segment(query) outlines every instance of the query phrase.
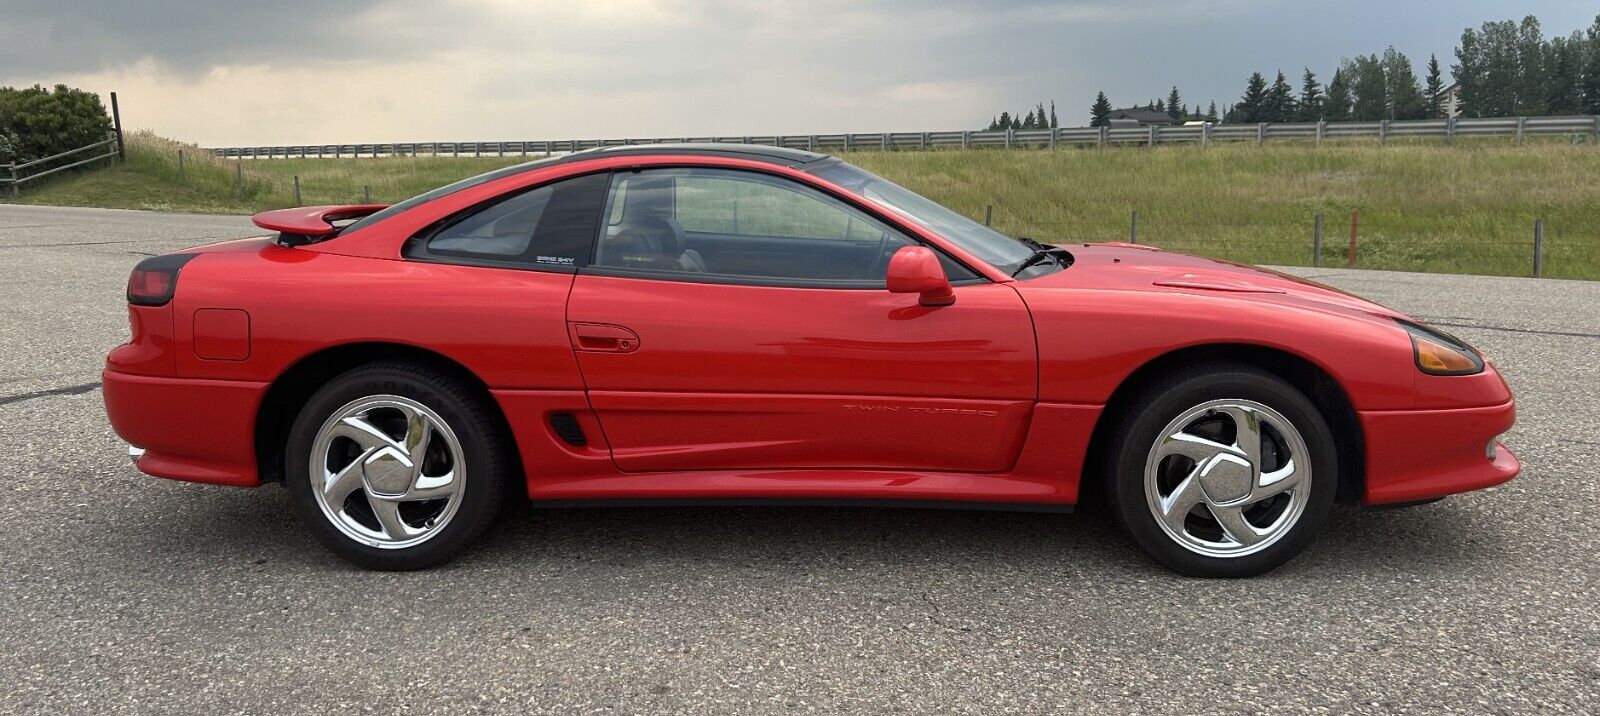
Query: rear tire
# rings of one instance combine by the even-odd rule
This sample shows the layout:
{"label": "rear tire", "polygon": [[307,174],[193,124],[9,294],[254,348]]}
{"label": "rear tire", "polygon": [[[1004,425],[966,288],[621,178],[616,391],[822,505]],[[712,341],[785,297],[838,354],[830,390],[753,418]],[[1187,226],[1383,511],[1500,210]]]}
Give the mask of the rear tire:
{"label": "rear tire", "polygon": [[301,521],[333,553],[364,568],[383,570],[414,570],[436,565],[456,555],[489,528],[501,506],[516,454],[488,398],[447,373],[410,363],[386,362],[357,367],[330,380],[305,403],[291,429],[286,452],[286,482]]}
{"label": "rear tire", "polygon": [[1333,504],[1340,472],[1337,449],[1331,430],[1315,404],[1293,386],[1269,372],[1244,364],[1224,364],[1180,370],[1140,390],[1128,404],[1136,407],[1124,414],[1114,432],[1107,492],[1113,515],[1138,545],[1158,561],[1181,574],[1200,577],[1249,577],[1271,571],[1291,559],[1314,539]]}

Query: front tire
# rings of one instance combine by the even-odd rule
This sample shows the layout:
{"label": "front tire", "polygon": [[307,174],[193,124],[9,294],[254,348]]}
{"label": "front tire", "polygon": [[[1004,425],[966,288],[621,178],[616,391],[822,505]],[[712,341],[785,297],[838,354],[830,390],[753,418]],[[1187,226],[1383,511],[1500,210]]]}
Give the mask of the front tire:
{"label": "front tire", "polygon": [[350,370],[330,380],[309,399],[294,422],[287,447],[286,481],[301,520],[326,547],[346,560],[371,570],[417,570],[448,560],[485,532],[500,508],[514,453],[486,398],[448,374],[426,367],[403,363],[377,363]]}
{"label": "front tire", "polygon": [[1143,389],[1128,404],[1143,407],[1126,413],[1114,434],[1108,492],[1115,517],[1139,546],[1160,562],[1185,575],[1205,577],[1241,577],[1259,575],[1281,566],[1311,542],[1332,507],[1339,475],[1337,448],[1331,430],[1315,404],[1293,386],[1271,373],[1246,365],[1221,365],[1180,371]]}

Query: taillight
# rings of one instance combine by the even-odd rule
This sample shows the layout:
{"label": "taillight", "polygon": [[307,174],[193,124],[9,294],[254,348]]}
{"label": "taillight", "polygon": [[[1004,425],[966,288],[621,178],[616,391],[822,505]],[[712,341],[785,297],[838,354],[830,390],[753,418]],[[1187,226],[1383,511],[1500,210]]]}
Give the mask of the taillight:
{"label": "taillight", "polygon": [[169,302],[174,294],[180,269],[198,254],[179,253],[151,257],[139,262],[132,271],[127,284],[127,299],[130,304],[149,306],[161,306]]}

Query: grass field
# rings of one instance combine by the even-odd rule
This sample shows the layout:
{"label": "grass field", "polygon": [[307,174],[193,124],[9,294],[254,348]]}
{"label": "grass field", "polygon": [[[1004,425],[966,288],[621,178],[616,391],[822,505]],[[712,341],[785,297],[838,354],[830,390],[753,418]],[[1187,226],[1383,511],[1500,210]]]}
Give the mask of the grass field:
{"label": "grass field", "polygon": [[[994,225],[1004,232],[1058,241],[1128,240],[1131,212],[1139,211],[1138,240],[1143,243],[1254,263],[1311,264],[1314,214],[1325,215],[1324,264],[1344,266],[1352,211],[1360,211],[1358,266],[1367,268],[1512,275],[1531,274],[1534,219],[1546,220],[1546,276],[1600,279],[1600,148],[1552,143],[1519,146],[1497,141],[1459,144],[1415,143],[1181,147],[1089,149],[855,152],[848,160],[980,220],[991,205]],[[235,162],[206,159],[195,147],[186,147],[185,182],[179,184],[176,157],[180,144],[142,133],[130,139],[127,161],[113,168],[67,177],[26,193],[18,200],[28,203],[242,214],[293,205],[293,176],[300,177],[303,204],[360,202],[369,188],[374,201],[392,202],[488,169],[524,161],[522,157],[257,160],[242,163],[243,197],[234,196]]]}

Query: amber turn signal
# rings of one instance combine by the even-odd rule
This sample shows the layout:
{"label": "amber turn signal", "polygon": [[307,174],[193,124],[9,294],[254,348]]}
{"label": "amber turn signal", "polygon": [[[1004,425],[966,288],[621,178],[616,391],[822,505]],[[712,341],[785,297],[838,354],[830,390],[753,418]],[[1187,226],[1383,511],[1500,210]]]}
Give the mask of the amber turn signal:
{"label": "amber turn signal", "polygon": [[1484,366],[1483,360],[1476,351],[1462,341],[1435,329],[1406,321],[1399,321],[1401,325],[1411,336],[1416,364],[1423,372],[1434,375],[1466,375],[1481,372]]}

